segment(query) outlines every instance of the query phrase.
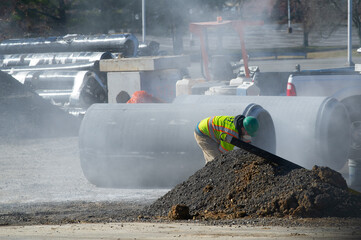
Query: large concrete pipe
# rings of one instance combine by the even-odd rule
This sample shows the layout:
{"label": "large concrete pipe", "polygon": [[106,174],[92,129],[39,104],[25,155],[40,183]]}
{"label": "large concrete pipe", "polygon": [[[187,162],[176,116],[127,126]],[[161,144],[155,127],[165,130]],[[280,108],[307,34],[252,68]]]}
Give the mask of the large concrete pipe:
{"label": "large concrete pipe", "polygon": [[106,102],[107,91],[105,86],[102,81],[96,73],[89,71],[22,71],[11,74],[13,77],[36,92],[42,97],[48,99],[52,99],[53,102],[74,107],[88,107],[94,103],[101,103]]}
{"label": "large concrete pipe", "polygon": [[135,35],[131,34],[113,34],[109,35],[95,35],[91,36],[83,35],[69,35],[56,37],[40,38],[14,39],[5,40],[0,43],[0,54],[32,53],[57,52],[99,52],[106,51],[118,53],[122,53],[126,57],[133,57],[137,55],[137,52],[139,43]]}
{"label": "large concrete pipe", "polygon": [[79,137],[79,144],[81,165],[85,176],[93,184],[103,187],[142,187],[171,187],[185,180],[197,170],[204,166],[205,162],[203,155],[194,138],[194,128],[199,121],[207,117],[217,115],[237,115],[243,113],[247,116],[254,116],[259,120],[260,124],[259,134],[253,140],[253,144],[273,152],[275,148],[276,139],[272,120],[268,112],[259,105],[244,102],[235,104],[212,104],[204,106],[189,104],[94,104],[87,111],[81,125]]}
{"label": "large concrete pipe", "polygon": [[260,105],[267,110],[270,114],[274,123],[277,141],[276,154],[284,158],[307,168],[312,168],[313,165],[317,165],[328,166],[336,170],[340,170],[346,163],[350,149],[351,141],[351,123],[348,111],[344,105],[334,98],[324,97],[299,97],[257,96],[253,97],[247,96],[216,96],[191,95],[178,97],[173,102],[179,104],[193,104],[201,108],[217,103],[241,103],[252,102]]}

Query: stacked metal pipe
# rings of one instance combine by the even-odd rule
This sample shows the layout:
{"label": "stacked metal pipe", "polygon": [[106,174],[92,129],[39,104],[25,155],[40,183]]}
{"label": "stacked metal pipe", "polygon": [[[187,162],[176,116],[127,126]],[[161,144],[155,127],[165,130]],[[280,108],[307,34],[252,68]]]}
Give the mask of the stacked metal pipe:
{"label": "stacked metal pipe", "polygon": [[93,103],[101,103],[107,101],[106,79],[99,70],[99,61],[103,59],[110,59],[114,58],[113,54],[109,52],[62,52],[60,53],[39,53],[17,54],[9,54],[0,56],[0,64],[1,70],[8,73],[44,98],[51,100],[51,102],[64,107],[69,107],[86,108]]}
{"label": "stacked metal pipe", "polygon": [[53,52],[51,53],[36,53],[14,54],[10,54],[0,55],[0,68],[5,70],[14,69],[16,72],[16,69],[22,69],[26,67],[40,67],[44,66],[55,65],[54,67],[60,67],[56,65],[64,65],[78,64],[79,66],[82,64],[90,63],[94,66],[97,61],[104,59],[110,59],[114,58],[113,54],[109,52]]}
{"label": "stacked metal pipe", "polygon": [[[111,59],[115,56],[109,51],[123,52],[127,55],[133,56],[136,51],[138,43],[135,37],[129,35],[89,36],[69,35],[62,37],[36,38],[22,39],[14,39],[6,40],[0,43],[0,64],[0,70],[8,73],[21,82],[43,97],[49,99],[54,103],[63,106],[86,108],[93,103],[106,102],[107,98],[106,79],[99,71],[99,61],[103,59]],[[129,49],[129,46],[125,47],[125,45],[133,45],[133,50]]]}
{"label": "stacked metal pipe", "polygon": [[73,35],[69,35],[56,37],[40,38],[14,39],[5,40],[0,43],[0,54],[31,53],[65,52],[96,52],[107,51],[121,54],[126,57],[132,57],[136,56],[139,44],[137,38],[132,34],[123,34],[101,35],[90,36],[86,35],[79,35],[75,34]]}
{"label": "stacked metal pipe", "polygon": [[90,71],[71,71],[52,70],[48,71],[20,71],[12,74],[13,77],[23,84],[36,92],[40,96],[51,101],[53,103],[57,105],[69,107],[87,108],[94,103],[103,103],[107,101],[107,91],[102,79],[94,72]]}
{"label": "stacked metal pipe", "polygon": [[94,103],[102,103],[107,101],[106,74],[99,72],[99,61],[105,59],[111,59],[118,55],[125,57],[133,57],[137,55],[139,42],[133,34],[113,34],[111,35],[96,35],[92,36],[80,35],[69,35],[57,37],[39,38],[15,39],[4,40],[0,44],[0,70],[8,73],[43,97],[49,99],[54,103],[62,106],[86,108]]}

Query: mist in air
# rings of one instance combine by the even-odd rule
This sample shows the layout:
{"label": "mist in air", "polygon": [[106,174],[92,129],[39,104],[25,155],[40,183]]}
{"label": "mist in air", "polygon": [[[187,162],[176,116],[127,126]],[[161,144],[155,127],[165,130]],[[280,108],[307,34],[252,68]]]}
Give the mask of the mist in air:
{"label": "mist in air", "polygon": [[[136,188],[140,186],[168,188],[184,180],[205,164],[201,151],[194,140],[193,132],[197,121],[212,115],[236,115],[241,113],[250,102],[245,98],[237,108],[233,105],[226,109],[219,106],[215,107],[210,101],[200,104],[193,102],[186,106],[173,106],[173,104],[149,104],[109,106],[103,109],[93,109],[85,119],[83,127],[80,132],[79,149],[80,159],[70,159],[78,162],[77,169],[81,166],[88,180],[97,187],[107,187]],[[348,142],[350,131],[350,116],[359,110],[358,99],[351,101],[347,108],[350,113],[344,111],[344,107],[336,103],[321,113],[325,104],[325,97],[312,100],[285,99],[286,97],[278,96],[251,101],[259,104],[269,112],[273,120],[276,134],[276,154],[310,169],[314,164],[330,166],[338,170],[351,143]],[[154,38],[161,37],[171,38],[173,46],[178,46],[180,38],[183,47],[177,49],[178,53],[185,53],[184,49],[188,47],[192,39],[195,45],[192,50],[200,51],[197,36],[191,36],[188,30],[188,24],[192,22],[215,21],[219,15],[224,21],[231,20],[264,21],[264,25],[248,27],[243,31],[247,49],[286,47],[303,44],[300,39],[298,43],[287,32],[286,24],[279,27],[269,20],[275,1],[269,1],[250,1],[242,6],[237,5],[224,11],[189,1],[158,1],[162,4],[156,6],[147,1],[147,11],[158,10],[157,14],[147,19],[147,33]],[[237,50],[240,46],[239,37],[234,30],[228,29],[220,31],[209,30],[209,47],[215,49],[221,35],[223,49]],[[109,19],[103,19],[104,32],[133,32],[140,36],[139,28],[124,27]],[[95,200],[114,199],[123,196],[108,194],[109,198],[103,198],[107,191],[99,191],[89,188],[97,194],[90,194]],[[75,191],[71,190],[65,196],[71,199],[79,199]],[[139,15],[129,15],[129,19],[139,22]],[[53,191],[51,197],[60,199],[60,194]],[[170,15],[169,20],[160,24],[162,18]],[[250,58],[251,65],[257,65],[257,61]],[[294,32],[303,31],[295,25]],[[102,31],[90,29],[89,32],[99,33]],[[68,177],[65,170],[62,177]],[[220,51],[219,55],[230,51]],[[104,178],[104,172],[110,178]],[[40,192],[41,186],[35,186]],[[339,98],[339,102],[347,100]],[[280,64],[287,64],[280,60]],[[33,171],[39,173],[39,169]]]}

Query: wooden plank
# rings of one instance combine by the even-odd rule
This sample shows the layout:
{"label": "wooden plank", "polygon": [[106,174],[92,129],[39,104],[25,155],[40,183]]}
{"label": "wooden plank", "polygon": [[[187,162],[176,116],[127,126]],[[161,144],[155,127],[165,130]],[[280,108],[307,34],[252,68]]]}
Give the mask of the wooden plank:
{"label": "wooden plank", "polygon": [[110,59],[104,60],[100,60],[99,64],[100,68],[100,71],[107,72],[122,72],[133,71],[131,72],[138,71],[151,71],[169,69],[174,69],[185,68],[190,66],[190,57],[185,55],[178,56],[154,56],[148,57],[130,58]]}

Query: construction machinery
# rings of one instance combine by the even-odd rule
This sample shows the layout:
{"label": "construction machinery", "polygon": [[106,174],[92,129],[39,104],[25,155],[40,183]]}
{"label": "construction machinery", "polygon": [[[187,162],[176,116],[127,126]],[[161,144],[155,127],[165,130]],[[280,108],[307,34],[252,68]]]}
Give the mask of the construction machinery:
{"label": "construction machinery", "polygon": [[[208,39],[208,29],[217,30],[227,28],[231,28],[236,31],[238,35],[240,40],[241,50],[242,63],[244,67],[244,74],[246,78],[250,78],[250,69],[248,65],[248,57],[245,44],[244,35],[244,31],[247,26],[263,25],[263,21],[223,21],[220,17],[214,22],[209,22],[191,23],[189,28],[190,32],[198,36],[200,40],[201,54],[202,54],[201,65],[202,66],[201,70],[207,82],[212,80],[210,69],[210,63],[211,61],[213,75],[216,79],[220,77],[224,79],[225,70],[229,70],[228,71],[228,75],[231,69],[232,72],[232,66],[228,69],[227,69],[227,58],[223,55],[216,54],[210,58]],[[218,43],[218,48],[221,48],[221,43]],[[217,49],[221,52],[222,52],[222,49]]]}

